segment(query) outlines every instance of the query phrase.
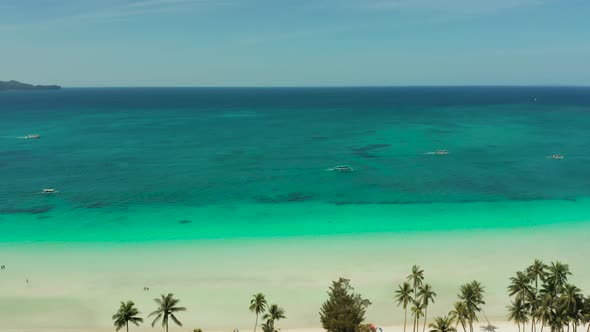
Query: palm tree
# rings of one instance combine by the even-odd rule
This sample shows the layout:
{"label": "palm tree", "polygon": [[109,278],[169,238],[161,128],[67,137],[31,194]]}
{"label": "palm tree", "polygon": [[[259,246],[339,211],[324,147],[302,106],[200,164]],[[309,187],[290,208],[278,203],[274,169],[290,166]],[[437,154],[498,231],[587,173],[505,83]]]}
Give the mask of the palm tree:
{"label": "palm tree", "polygon": [[507,307],[508,311],[508,320],[517,323],[519,331],[521,331],[521,327],[520,324],[523,324],[523,332],[524,330],[524,325],[528,320],[526,304],[522,298],[517,298],[513,301],[510,303],[512,304]]}
{"label": "palm tree", "polygon": [[412,292],[411,285],[407,282],[403,282],[403,284],[402,285],[398,285],[398,290],[395,291],[396,295],[395,294],[395,299],[399,307],[401,304],[404,310],[404,328],[403,332],[406,332],[407,312],[407,307],[409,303],[413,301],[413,299],[411,293]]}
{"label": "palm tree", "polygon": [[262,318],[266,320],[266,324],[274,331],[274,325],[275,321],[286,318],[284,309],[279,307],[275,304],[272,304],[269,308],[268,312],[264,314]]}
{"label": "palm tree", "polygon": [[127,332],[129,331],[129,322],[133,323],[134,325],[139,326],[139,324],[143,322],[143,318],[136,316],[140,314],[139,310],[135,306],[134,302],[130,300],[126,302],[121,302],[120,307],[116,313],[112,317],[115,326],[117,331],[124,327],[126,327]]}
{"label": "palm tree", "polygon": [[535,282],[535,292],[538,292],[538,282],[539,280],[544,281],[547,275],[546,271],[547,267],[541,260],[537,259],[534,260],[534,261],[526,270],[528,277]]}
{"label": "palm tree", "polygon": [[156,298],[154,300],[158,306],[157,310],[156,310],[149,314],[148,318],[149,317],[156,315],[152,323],[152,328],[156,324],[158,320],[162,319],[162,325],[165,329],[166,332],[168,332],[168,322],[170,317],[178,326],[182,326],[182,323],[178,320],[174,314],[178,312],[186,311],[186,307],[176,307],[180,299],[174,299],[172,292],[167,295],[161,294],[161,298]]}
{"label": "palm tree", "polygon": [[549,324],[550,327],[552,332],[562,332],[564,326],[568,325],[568,328],[569,330],[569,320],[567,316],[567,314],[563,308],[559,306],[556,306],[552,313],[550,317]]}
{"label": "palm tree", "polygon": [[272,323],[269,321],[266,322],[261,324],[262,331],[265,332],[275,332],[274,327],[270,325]]}
{"label": "palm tree", "polygon": [[[515,296],[516,300],[521,300],[523,304],[527,310],[526,314],[528,315],[530,309],[531,315],[534,310],[535,303],[537,300],[535,290],[530,284],[531,280],[528,273],[518,271],[516,276],[510,278],[510,283],[508,287],[509,295],[511,296]],[[532,317],[531,322],[531,332],[532,332],[534,325],[534,317]]]}
{"label": "palm tree", "polygon": [[[577,326],[580,321],[582,317],[581,312],[584,304],[583,301],[583,296],[580,289],[574,285],[570,284],[565,284],[563,288],[562,294],[558,300],[559,304],[567,316],[569,321],[572,323],[574,332],[578,331],[577,330]],[[569,323],[568,325],[568,331],[569,329]]]}
{"label": "palm tree", "polygon": [[430,332],[457,332],[457,330],[453,325],[453,318],[448,316],[443,316],[445,317],[435,317],[434,322],[429,324]]}
{"label": "palm tree", "polygon": [[533,313],[533,317],[538,321],[541,321],[541,332],[543,331],[543,328],[546,323],[551,320],[551,316],[553,312],[553,297],[546,295],[542,297]]}
{"label": "palm tree", "polygon": [[427,312],[428,306],[430,302],[434,303],[434,298],[437,294],[433,291],[431,286],[429,284],[425,284],[420,287],[418,294],[424,308],[424,317],[423,332],[425,332],[426,323],[427,317]]}
{"label": "palm tree", "polygon": [[528,275],[524,273],[519,271],[516,276],[510,278],[511,283],[508,287],[509,295],[512,296],[516,295],[516,298],[524,300],[528,298],[534,297],[534,290],[530,284],[531,280]]}
{"label": "palm tree", "polygon": [[556,261],[557,262],[552,262],[550,266],[548,267],[547,282],[555,287],[559,291],[563,285],[567,282],[568,275],[572,275],[569,269],[569,265]]}
{"label": "palm tree", "polygon": [[267,302],[264,295],[262,293],[259,293],[255,294],[250,302],[250,306],[249,309],[250,311],[255,313],[256,314],[256,318],[255,322],[254,331],[255,332],[258,324],[258,320],[259,314],[263,313],[266,310]]}
{"label": "palm tree", "polygon": [[[412,269],[411,274],[407,276],[407,280],[411,282],[412,283],[414,296],[413,297],[413,298],[416,303],[418,298],[417,295],[417,288],[422,285],[422,283],[424,279],[424,271],[417,265],[413,265]],[[414,317],[414,325],[413,332],[417,332],[417,319],[418,318]]]}
{"label": "palm tree", "polygon": [[582,311],[583,318],[582,321],[584,324],[587,324],[587,332],[590,332],[590,298],[586,298],[584,301],[584,303]]}
{"label": "palm tree", "polygon": [[[547,267],[541,260],[535,259],[533,263],[528,267],[527,266],[526,272],[529,279],[534,282],[535,286],[534,291],[534,299],[530,301],[531,307],[531,329],[535,329],[533,330],[536,331],[536,318],[534,313],[537,309],[540,302],[539,295],[539,289],[538,284],[539,280],[544,281],[547,275],[546,271]],[[541,329],[544,327],[542,325]]]}
{"label": "palm tree", "polygon": [[465,332],[466,332],[466,328],[465,323],[467,319],[467,314],[465,306],[465,303],[461,301],[456,301],[454,304],[453,309],[449,312],[449,316],[450,316],[456,321],[455,328],[460,322],[462,326],[464,331]]}
{"label": "palm tree", "polygon": [[463,284],[460,288],[460,292],[458,296],[460,300],[464,302],[466,320],[469,322],[470,332],[473,332],[473,322],[478,320],[477,316],[477,312],[481,311],[481,305],[485,304],[483,298],[484,288],[480,283],[476,281],[472,281],[471,283]]}
{"label": "palm tree", "polygon": [[414,303],[412,307],[411,306],[411,311],[414,317],[413,326],[414,330],[417,331],[420,318],[424,315],[423,306],[422,302],[414,301]]}

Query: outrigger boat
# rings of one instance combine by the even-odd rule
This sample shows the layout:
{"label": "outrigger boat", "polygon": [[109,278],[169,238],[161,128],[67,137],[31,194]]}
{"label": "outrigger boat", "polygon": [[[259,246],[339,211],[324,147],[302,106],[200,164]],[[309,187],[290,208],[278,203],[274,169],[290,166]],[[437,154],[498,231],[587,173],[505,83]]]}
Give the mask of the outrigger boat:
{"label": "outrigger boat", "polygon": [[354,169],[347,165],[339,165],[329,169],[327,169],[331,171],[346,172],[350,172],[354,170]]}
{"label": "outrigger boat", "polygon": [[549,159],[564,159],[564,156],[559,154],[555,154],[550,156],[546,157]]}
{"label": "outrigger boat", "polygon": [[435,155],[445,155],[449,154],[449,151],[447,150],[434,150],[436,151],[426,152],[426,154]]}

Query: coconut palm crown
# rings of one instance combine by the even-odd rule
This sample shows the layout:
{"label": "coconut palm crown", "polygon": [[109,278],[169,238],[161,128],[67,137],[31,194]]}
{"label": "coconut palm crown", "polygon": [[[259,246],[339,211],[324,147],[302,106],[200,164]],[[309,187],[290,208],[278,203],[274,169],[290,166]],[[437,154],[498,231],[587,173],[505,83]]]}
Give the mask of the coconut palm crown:
{"label": "coconut palm crown", "polygon": [[178,307],[177,305],[180,300],[174,298],[172,293],[166,294],[168,295],[161,294],[161,298],[156,298],[154,300],[158,306],[156,310],[149,314],[149,317],[156,316],[152,323],[152,328],[160,320],[162,321],[162,325],[165,329],[166,332],[168,332],[169,324],[169,319],[179,326],[183,326],[182,324],[175,315],[175,313],[186,311],[186,307]]}
{"label": "coconut palm crown", "polygon": [[127,332],[129,331],[129,322],[137,326],[138,326],[143,322],[142,318],[137,316],[141,313],[139,311],[135,306],[134,301],[128,301],[126,302],[121,302],[120,306],[117,312],[112,317],[115,326],[117,331],[124,327],[126,328]]}
{"label": "coconut palm crown", "polygon": [[254,331],[255,332],[258,324],[258,320],[259,314],[263,313],[266,309],[267,305],[267,302],[265,297],[262,293],[258,293],[253,295],[253,297],[250,302],[249,310],[255,313],[256,314],[256,318],[255,322]]}

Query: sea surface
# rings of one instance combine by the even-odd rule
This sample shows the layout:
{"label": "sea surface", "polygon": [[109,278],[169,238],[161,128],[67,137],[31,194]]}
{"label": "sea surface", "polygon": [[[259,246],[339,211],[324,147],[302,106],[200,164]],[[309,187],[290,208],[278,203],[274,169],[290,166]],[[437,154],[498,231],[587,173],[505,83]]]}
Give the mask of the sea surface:
{"label": "sea surface", "polygon": [[[0,93],[0,264],[7,267],[0,272],[0,331],[112,332],[112,316],[121,301],[133,300],[144,315],[154,310],[154,298],[172,291],[189,310],[180,317],[186,329],[201,327],[208,331],[251,330],[255,317],[247,310],[252,294],[261,292],[286,310],[288,318],[280,321],[279,328],[319,328],[318,311],[332,280],[342,277],[350,278],[354,288],[373,303],[367,312],[367,321],[385,327],[403,323],[403,311],[393,303],[393,291],[417,263],[438,295],[428,317],[449,313],[460,284],[476,279],[485,286],[485,313],[495,326],[506,319],[508,278],[537,258],[570,264],[573,275],[569,278],[587,294],[590,289],[590,266],[588,262],[590,224],[590,88],[562,87],[402,87],[392,88],[178,88],[63,89],[59,91],[13,91]],[[351,165],[353,172],[328,171],[336,165]],[[55,188],[55,194],[41,194],[43,188]],[[153,331],[147,323],[135,332]],[[446,148],[447,156],[428,153]],[[21,138],[29,134],[40,134],[38,139]],[[564,159],[546,158],[561,153]]]}
{"label": "sea surface", "polygon": [[[590,220],[590,88],[574,87],[394,87],[374,88],[68,88],[57,91],[10,91],[0,93],[0,241],[5,242],[123,242],[325,235],[509,228]],[[328,171],[336,165],[351,165],[353,172]],[[57,194],[40,194],[43,188],[56,188]],[[439,149],[449,150],[449,155],[428,154]],[[564,154],[564,160],[547,159],[552,154]],[[41,134],[39,139],[18,138],[29,134]]]}

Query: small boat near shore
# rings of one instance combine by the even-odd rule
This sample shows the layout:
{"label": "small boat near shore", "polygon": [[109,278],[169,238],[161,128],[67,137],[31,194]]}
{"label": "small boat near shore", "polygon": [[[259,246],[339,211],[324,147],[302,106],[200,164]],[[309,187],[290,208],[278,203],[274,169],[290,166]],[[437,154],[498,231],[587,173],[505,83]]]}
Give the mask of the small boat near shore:
{"label": "small boat near shore", "polygon": [[56,190],[52,188],[46,188],[42,190],[42,193],[45,194],[52,194],[57,193],[57,190]]}
{"label": "small boat near shore", "polygon": [[347,172],[351,172],[355,170],[348,165],[338,165],[332,168],[326,169],[330,171]]}
{"label": "small boat near shore", "polygon": [[37,139],[41,138],[41,135],[37,134],[29,134],[25,136],[16,137],[22,139]]}
{"label": "small boat near shore", "polygon": [[445,155],[449,154],[449,151],[445,149],[443,150],[438,150],[427,152],[424,154],[437,155]]}
{"label": "small boat near shore", "polygon": [[552,159],[564,159],[564,156],[560,154],[556,154],[552,155],[545,158]]}

